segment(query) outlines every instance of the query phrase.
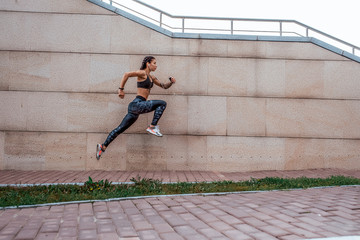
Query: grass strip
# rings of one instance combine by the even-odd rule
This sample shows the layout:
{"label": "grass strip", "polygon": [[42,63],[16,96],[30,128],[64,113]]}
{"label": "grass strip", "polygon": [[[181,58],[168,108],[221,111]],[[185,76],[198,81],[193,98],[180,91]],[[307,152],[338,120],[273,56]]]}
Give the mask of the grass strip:
{"label": "grass strip", "polygon": [[253,178],[247,181],[236,182],[232,181],[206,182],[192,183],[184,182],[163,184],[160,180],[141,178],[139,176],[130,180],[135,184],[123,184],[117,185],[113,184],[107,180],[102,180],[94,182],[91,177],[82,186],[76,185],[54,185],[42,186],[20,187],[0,187],[0,207],[27,205],[62,202],[88,200],[100,200],[112,198],[117,198],[139,196],[180,194],[203,193],[231,192],[293,189],[297,188],[304,189],[314,187],[351,185],[360,185],[360,179],[351,177],[339,176],[333,176],[326,178],[309,178],[305,177],[295,178],[288,178],[268,177],[260,179]]}

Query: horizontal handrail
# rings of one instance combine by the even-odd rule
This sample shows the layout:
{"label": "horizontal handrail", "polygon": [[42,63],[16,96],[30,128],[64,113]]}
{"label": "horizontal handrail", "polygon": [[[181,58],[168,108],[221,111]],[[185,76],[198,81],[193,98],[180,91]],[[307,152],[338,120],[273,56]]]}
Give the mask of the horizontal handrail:
{"label": "horizontal handrail", "polygon": [[[261,35],[283,37],[288,36],[305,37],[309,38],[314,37],[331,45],[337,45],[338,48],[344,51],[350,52],[356,56],[360,56],[360,48],[352,44],[335,37],[309,26],[295,20],[279,19],[262,19],[240,18],[212,17],[188,16],[176,16],[161,10],[143,2],[138,0],[130,0],[128,5],[126,5],[120,0],[98,0],[120,9],[125,9],[125,11],[129,12],[160,27],[172,32],[191,33],[209,33],[235,35],[250,35],[263,36]],[[239,25],[252,22],[257,24],[266,23],[266,24],[271,23],[271,26],[265,26],[265,29],[244,29],[244,26],[240,27]],[[219,27],[209,27],[213,25],[222,25]],[[139,4],[135,7],[129,6],[135,3],[135,4]],[[145,9],[144,12],[139,12],[141,8]],[[158,15],[156,16],[150,16],[150,10],[152,14]],[[344,47],[350,49],[350,51],[344,50]]]}

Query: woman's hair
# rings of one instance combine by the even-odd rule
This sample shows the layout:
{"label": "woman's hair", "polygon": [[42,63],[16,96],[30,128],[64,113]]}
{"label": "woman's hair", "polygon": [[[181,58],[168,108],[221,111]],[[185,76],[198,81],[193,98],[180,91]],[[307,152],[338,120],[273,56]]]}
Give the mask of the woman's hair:
{"label": "woman's hair", "polygon": [[141,65],[140,70],[142,70],[146,69],[146,64],[149,63],[154,59],[156,58],[152,56],[146,56],[143,60]]}

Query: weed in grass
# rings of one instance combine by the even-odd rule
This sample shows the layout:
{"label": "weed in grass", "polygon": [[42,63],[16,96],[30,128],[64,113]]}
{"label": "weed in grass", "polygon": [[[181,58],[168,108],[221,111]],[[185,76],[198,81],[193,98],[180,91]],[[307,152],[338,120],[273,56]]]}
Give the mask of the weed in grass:
{"label": "weed in grass", "polygon": [[136,192],[147,195],[152,194],[163,194],[162,187],[163,186],[161,181],[160,180],[156,180],[149,178],[142,178],[138,175],[135,179],[134,177],[130,179],[134,184],[134,188],[135,192]]}
{"label": "weed in grass", "polygon": [[108,181],[107,178],[104,182],[104,180],[99,180],[101,181],[94,182],[90,176],[89,175],[89,180],[84,183],[84,190],[88,192],[97,191],[111,191],[112,186],[112,182]]}

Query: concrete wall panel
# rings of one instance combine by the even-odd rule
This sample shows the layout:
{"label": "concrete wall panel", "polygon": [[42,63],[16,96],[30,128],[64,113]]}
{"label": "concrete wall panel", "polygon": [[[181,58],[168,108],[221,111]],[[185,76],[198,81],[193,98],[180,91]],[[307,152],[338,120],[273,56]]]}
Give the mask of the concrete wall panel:
{"label": "concrete wall panel", "polygon": [[232,136],[266,136],[266,98],[246,98],[228,97],[227,100],[227,135]]}
{"label": "concrete wall panel", "polygon": [[227,59],[219,58],[213,58],[209,59],[208,94],[213,95],[241,96],[252,95],[255,93],[255,64],[253,59],[239,59],[225,58]]}
{"label": "concrete wall panel", "polygon": [[103,14],[114,15],[114,13],[99,7],[86,1],[62,0],[60,5],[58,0],[5,0],[7,1],[2,1],[0,6],[0,10],[13,11],[20,11],[39,12],[68,13],[72,13]]}
{"label": "concrete wall panel", "polygon": [[64,134],[60,133],[52,133],[46,132],[42,133],[36,132],[5,132],[4,169],[33,170],[85,170],[86,154],[86,134],[78,134],[68,133]]}
{"label": "concrete wall panel", "polygon": [[50,93],[42,92],[38,93],[30,92],[1,92],[0,97],[2,103],[0,108],[2,113],[1,122],[1,130],[33,131],[67,131],[67,106],[68,100],[66,94],[56,93]]}
{"label": "concrete wall panel", "polygon": [[9,54],[11,54],[7,51],[3,52],[0,51],[0,90],[9,90],[9,84],[10,86],[9,79],[9,68],[10,64],[9,59]]}
{"label": "concrete wall panel", "polygon": [[287,160],[284,168],[285,170],[300,169],[323,168],[357,169],[359,169],[360,160],[359,159],[360,155],[359,148],[360,141],[356,140],[336,139],[309,139],[289,138],[285,140],[285,152],[284,154]]}
{"label": "concrete wall panel", "polygon": [[60,14],[38,13],[1,12],[0,19],[2,23],[0,27],[1,32],[8,32],[0,40],[0,49],[12,50],[41,51],[80,52],[110,52],[110,40],[111,20],[111,16],[108,17],[99,15],[76,15]]}
{"label": "concrete wall panel", "polygon": [[229,172],[240,171],[275,170],[283,169],[286,160],[284,154],[284,139],[278,138],[253,138],[249,137],[245,138],[239,137],[214,137],[212,136],[207,138],[208,159],[209,169],[216,169],[219,171]]}
{"label": "concrete wall panel", "polygon": [[0,132],[0,169],[5,169],[4,159],[5,143],[5,132],[1,131]]}
{"label": "concrete wall panel", "polygon": [[286,78],[285,87],[285,97],[306,98],[311,98],[315,97],[320,98],[324,96],[324,80],[323,76],[324,72],[324,62],[320,61],[286,61],[285,72],[285,80]]}
{"label": "concrete wall panel", "polygon": [[360,64],[355,62],[335,62],[329,61],[324,63],[324,72],[323,76],[324,82],[324,96],[328,98],[349,99],[359,99],[360,87]]}
{"label": "concrete wall panel", "polygon": [[226,135],[226,113],[227,107],[226,102],[226,98],[222,97],[198,97],[192,96],[188,98],[188,134],[193,135]]}
{"label": "concrete wall panel", "polygon": [[268,136],[308,137],[319,138],[359,138],[360,132],[357,127],[360,123],[360,110],[358,101],[315,100],[295,99],[267,99],[266,107],[267,111],[266,118],[266,127]]}

